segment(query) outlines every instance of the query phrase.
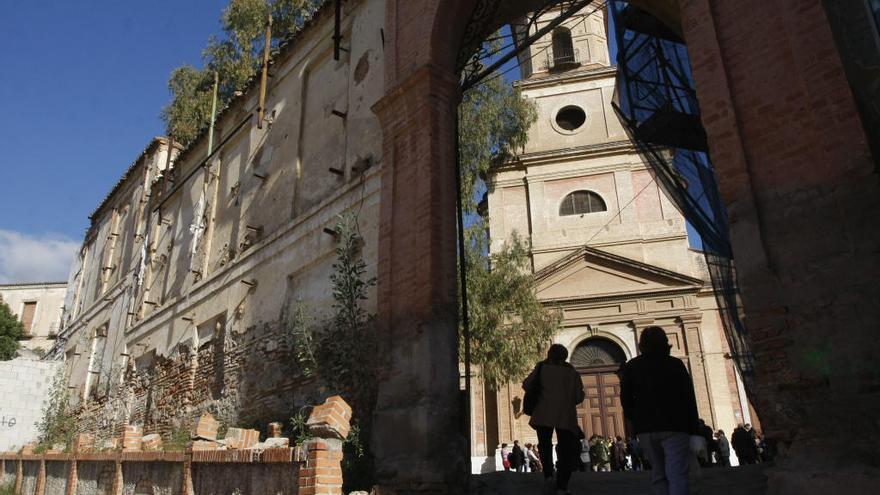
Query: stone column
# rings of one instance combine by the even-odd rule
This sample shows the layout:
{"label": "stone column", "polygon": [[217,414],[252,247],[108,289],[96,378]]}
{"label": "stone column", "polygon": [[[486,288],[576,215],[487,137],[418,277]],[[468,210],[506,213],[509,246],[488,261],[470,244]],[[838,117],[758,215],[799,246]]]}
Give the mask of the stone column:
{"label": "stone column", "polygon": [[688,363],[694,387],[699,415],[707,424],[714,425],[715,421],[714,414],[711,407],[711,395],[705,367],[703,346],[700,335],[700,323],[702,319],[702,313],[683,315],[679,317],[688,357]]}
{"label": "stone column", "polygon": [[19,457],[16,462],[16,474],[14,490],[15,494],[20,494],[22,490],[23,478],[23,460]]}
{"label": "stone column", "polygon": [[380,486],[393,488],[398,493],[453,493],[466,474],[464,437],[461,433],[457,342],[456,257],[456,191],[453,165],[455,161],[455,110],[459,101],[458,80],[453,74],[431,65],[425,65],[415,71],[374,106],[383,128],[383,153],[378,274],[378,296],[382,374],[374,419],[373,442]]}

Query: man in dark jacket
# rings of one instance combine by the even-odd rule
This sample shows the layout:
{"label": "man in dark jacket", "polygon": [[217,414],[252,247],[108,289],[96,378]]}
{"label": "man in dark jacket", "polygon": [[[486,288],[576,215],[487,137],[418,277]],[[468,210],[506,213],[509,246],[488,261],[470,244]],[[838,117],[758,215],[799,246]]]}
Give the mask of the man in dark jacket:
{"label": "man in dark jacket", "polygon": [[522,448],[519,444],[518,440],[515,440],[510,456],[510,460],[511,468],[518,472],[523,472],[526,462],[526,457],[524,452]]}
{"label": "man in dark jacket", "polygon": [[[739,461],[739,465],[751,464],[755,464],[757,460],[757,451],[754,439],[747,429],[742,426],[738,426],[734,431],[730,439],[730,441]],[[750,425],[747,426],[751,429]]]}
{"label": "man in dark jacket", "polygon": [[691,378],[682,361],[669,355],[671,347],[663,329],[659,327],[649,327],[642,332],[639,344],[641,354],[621,367],[621,400],[626,419],[631,422],[633,430],[638,436],[640,447],[646,454],[652,466],[652,494],[687,495],[689,487],[688,478],[690,447],[690,435],[697,433],[698,417],[695,395]]}

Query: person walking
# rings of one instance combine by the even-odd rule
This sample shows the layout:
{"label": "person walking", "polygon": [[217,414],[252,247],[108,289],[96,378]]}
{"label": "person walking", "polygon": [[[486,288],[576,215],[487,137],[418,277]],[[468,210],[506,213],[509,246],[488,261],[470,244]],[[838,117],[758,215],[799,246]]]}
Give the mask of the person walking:
{"label": "person walking", "polygon": [[595,471],[598,472],[610,471],[610,451],[606,441],[603,437],[596,435],[598,436],[594,436],[590,450],[590,454]]}
{"label": "person walking", "polygon": [[523,472],[525,465],[526,461],[526,457],[524,452],[522,448],[519,444],[519,440],[514,440],[513,446],[510,455],[510,459],[511,469],[512,469],[519,473]]}
{"label": "person walking", "polygon": [[755,464],[757,459],[757,451],[755,442],[752,436],[748,431],[752,429],[750,425],[736,427],[731,437],[731,443],[739,461],[739,465]]}
{"label": "person walking", "polygon": [[665,332],[661,327],[652,326],[642,331],[639,343],[641,354],[621,366],[621,401],[626,419],[631,422],[634,432],[638,435],[640,447],[645,452],[652,467],[651,483],[653,495],[686,495],[689,490],[690,435],[697,433],[698,415],[695,395],[692,380],[682,361],[670,355],[670,346]]}
{"label": "person walking", "polygon": [[[527,394],[538,393],[538,400],[534,406],[529,423],[536,431],[538,438],[538,448],[545,481],[545,491],[549,494],[562,492],[567,493],[571,473],[579,464],[580,445],[579,441],[580,431],[576,408],[584,399],[585,395],[581,378],[573,366],[567,362],[568,350],[560,344],[554,344],[549,347],[546,359],[538,364],[522,384]],[[555,476],[555,489],[552,480],[554,476],[553,452],[552,437],[555,430],[558,444],[557,451],[558,460]]]}
{"label": "person walking", "polygon": [[722,467],[730,467],[730,444],[727,439],[724,431],[719,429],[716,434],[717,452],[716,450],[718,464]]}
{"label": "person walking", "polygon": [[505,471],[510,471],[510,457],[511,449],[507,443],[502,443],[501,446],[500,453],[502,460],[502,465]]}
{"label": "person walking", "polygon": [[627,447],[629,454],[630,454],[632,470],[637,471],[642,470],[642,453],[636,436],[632,436],[629,440]]}
{"label": "person walking", "polygon": [[529,471],[533,472],[537,472],[541,471],[539,455],[535,452],[536,448],[532,443],[526,443],[525,446],[525,452]]}
{"label": "person walking", "polygon": [[627,467],[627,448],[621,436],[617,436],[612,446],[612,469],[615,471],[624,471]]}

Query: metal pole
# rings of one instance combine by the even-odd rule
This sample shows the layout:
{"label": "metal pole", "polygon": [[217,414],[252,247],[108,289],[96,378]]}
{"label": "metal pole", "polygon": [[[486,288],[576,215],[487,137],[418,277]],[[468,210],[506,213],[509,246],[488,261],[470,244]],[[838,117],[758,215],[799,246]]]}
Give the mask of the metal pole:
{"label": "metal pole", "polygon": [[267,20],[265,35],[265,40],[261,78],[258,111],[258,118],[257,127],[262,130],[265,112],[265,102],[269,59],[271,43],[271,35],[272,17],[270,13]]}
{"label": "metal pole", "polygon": [[[462,336],[464,343],[465,386],[467,407],[466,414],[467,433],[466,440],[468,466],[470,465],[471,453],[472,413],[471,382],[471,363],[470,330],[467,285],[466,249],[464,233],[462,189],[461,170],[459,115],[460,111],[460,106],[455,115],[455,168],[458,239],[460,288],[461,296],[462,326]],[[472,471],[469,466],[468,474]]]}
{"label": "metal pole", "polygon": [[214,81],[212,103],[211,116],[209,130],[208,145],[207,156],[211,155],[213,151],[214,134],[218,97],[219,75],[218,71],[214,71]]}
{"label": "metal pole", "polygon": [[334,46],[334,60],[340,60],[340,47],[342,35],[341,34],[341,8],[342,0],[336,0],[335,3],[334,34],[333,36]]}

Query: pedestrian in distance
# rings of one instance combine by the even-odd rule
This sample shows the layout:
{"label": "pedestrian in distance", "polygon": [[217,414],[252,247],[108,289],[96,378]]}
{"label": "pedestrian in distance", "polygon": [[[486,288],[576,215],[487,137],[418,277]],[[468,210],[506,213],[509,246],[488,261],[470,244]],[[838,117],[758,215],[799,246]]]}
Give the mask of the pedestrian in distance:
{"label": "pedestrian in distance", "polygon": [[511,452],[511,448],[509,447],[507,443],[502,443],[501,446],[500,453],[502,461],[502,465],[505,471],[510,471],[510,461],[509,457]]}
{"label": "pedestrian in distance", "polygon": [[757,460],[757,450],[754,438],[750,435],[751,425],[746,425],[737,427],[732,434],[730,441],[739,461],[739,465],[755,464]]}
{"label": "pedestrian in distance", "polygon": [[[531,412],[530,424],[536,431],[538,438],[538,448],[545,481],[545,494],[569,493],[568,486],[572,471],[579,466],[580,442],[581,431],[579,426],[576,407],[584,400],[585,395],[581,378],[573,366],[567,362],[568,350],[560,344],[554,344],[549,347],[546,359],[538,364],[522,384],[527,395],[538,396]],[[555,430],[558,444],[556,451],[558,460],[554,474],[552,437]]]}
{"label": "pedestrian in distance", "polygon": [[627,448],[621,436],[617,436],[612,446],[612,467],[614,471],[624,471],[627,467]]}
{"label": "pedestrian in distance", "polygon": [[530,443],[525,443],[525,452],[529,471],[533,472],[537,472],[541,471],[540,464],[540,460],[538,455],[536,452],[536,447]]}
{"label": "pedestrian in distance", "polygon": [[716,440],[717,448],[716,455],[719,466],[724,467],[730,467],[730,444],[723,430],[719,429],[716,434]]}
{"label": "pedestrian in distance", "polygon": [[670,347],[665,331],[655,326],[644,329],[639,340],[640,355],[630,360],[621,367],[621,400],[625,418],[632,424],[632,430],[637,434],[641,449],[645,452],[652,468],[651,485],[653,495],[687,495],[689,488],[690,436],[697,434],[698,418],[695,394],[691,377],[682,361],[670,355]]}
{"label": "pedestrian in distance", "polygon": [[526,462],[526,458],[525,453],[520,445],[518,440],[514,440],[513,446],[510,455],[510,459],[511,469],[512,469],[519,473],[524,471],[525,466]]}

